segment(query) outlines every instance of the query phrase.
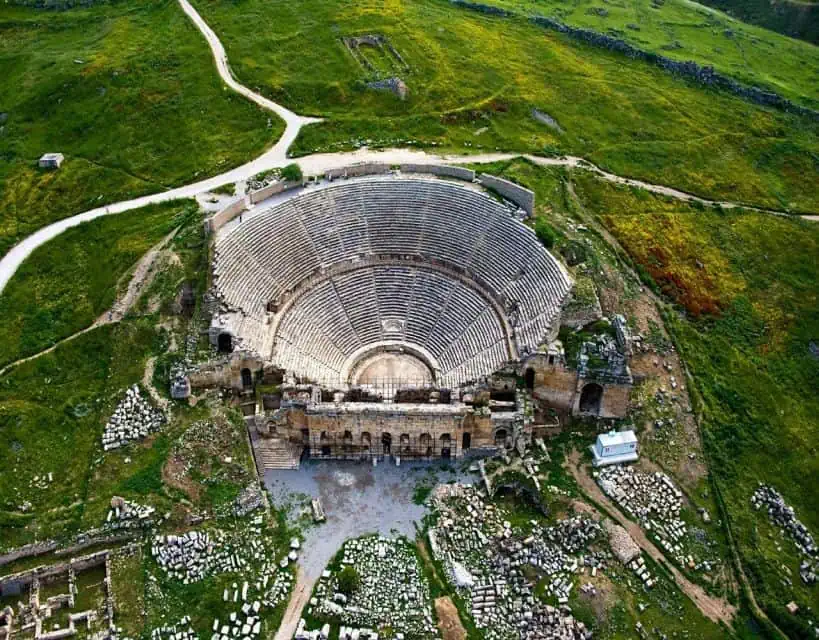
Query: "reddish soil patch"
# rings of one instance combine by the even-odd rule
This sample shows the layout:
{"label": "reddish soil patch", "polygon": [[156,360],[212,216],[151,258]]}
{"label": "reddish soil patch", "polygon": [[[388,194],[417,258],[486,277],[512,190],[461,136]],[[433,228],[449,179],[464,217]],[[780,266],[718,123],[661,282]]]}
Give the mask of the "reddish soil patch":
{"label": "reddish soil patch", "polygon": [[434,602],[436,613],[438,620],[438,627],[441,632],[443,640],[465,640],[467,636],[466,631],[460,619],[457,609],[450,596],[436,598]]}

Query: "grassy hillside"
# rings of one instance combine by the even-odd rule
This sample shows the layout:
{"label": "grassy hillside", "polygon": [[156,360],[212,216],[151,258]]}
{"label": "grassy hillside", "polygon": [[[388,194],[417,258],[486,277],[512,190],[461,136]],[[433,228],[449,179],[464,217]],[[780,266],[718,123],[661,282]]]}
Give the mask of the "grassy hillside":
{"label": "grassy hillside", "polygon": [[[370,0],[352,5],[334,0],[308,0],[297,4],[274,0],[200,0],[195,3],[225,43],[234,70],[245,83],[299,111],[329,116],[326,123],[304,130],[295,149],[299,153],[353,148],[362,144],[436,146],[459,152],[495,149],[579,154],[617,173],[673,185],[703,195],[735,199],[776,207],[819,210],[815,180],[819,167],[819,123],[757,107],[734,97],[696,87],[650,66],[571,41],[518,19],[498,19],[463,10],[441,0],[420,0],[410,3]],[[376,76],[356,61],[342,43],[341,37],[365,33],[385,34],[409,66],[408,71],[368,49],[374,65],[385,64],[408,83],[409,93],[405,102],[390,93],[365,89],[364,82]],[[533,118],[535,108],[555,119],[560,130]],[[261,27],[249,32],[248,21]]]}
{"label": "grassy hillside", "polygon": [[[56,12],[0,6],[0,167],[0,255],[6,252],[15,242],[49,222],[92,207],[181,184],[218,173],[249,160],[274,141],[282,130],[280,123],[248,101],[226,90],[217,76],[206,42],[173,0],[147,0]],[[67,157],[64,166],[54,173],[37,170],[36,161],[43,152],[60,151]]]}
{"label": "grassy hillside", "polygon": [[[568,25],[608,34],[624,40],[644,50],[653,52],[678,60],[692,60],[702,65],[707,65],[744,83],[767,88],[796,102],[815,109],[819,108],[819,88],[815,81],[819,68],[819,49],[812,44],[792,39],[753,25],[746,24],[729,16],[687,0],[631,0],[616,2],[600,0],[578,0],[570,4],[554,0],[487,0],[486,4],[503,7],[525,15],[541,15],[555,18]],[[776,57],[776,64],[771,64],[771,56]]]}
{"label": "grassy hillside", "polygon": [[[36,250],[23,264],[0,295],[0,341],[7,346],[0,357],[0,366],[43,350],[59,340],[91,325],[115,301],[119,282],[142,256],[173,229],[196,217],[196,207],[185,201],[152,206],[92,221],[71,229]],[[121,285],[127,287],[127,277]]]}
{"label": "grassy hillside", "polygon": [[797,38],[819,45],[819,3],[799,0],[781,0],[773,3],[768,0],[703,0],[703,4],[722,10],[741,20]]}
{"label": "grassy hillside", "polygon": [[[704,446],[747,572],[758,601],[777,624],[794,637],[808,637],[806,607],[819,608],[819,594],[802,583],[797,573],[801,558],[792,541],[769,524],[766,512],[752,510],[749,500],[758,482],[769,483],[779,490],[814,536],[819,535],[819,495],[814,488],[819,469],[816,443],[819,438],[819,397],[815,394],[819,371],[819,360],[809,345],[819,337],[819,224],[759,214],[700,210],[629,189],[613,187],[577,173],[576,188],[580,198],[616,236],[642,270],[685,313],[671,312],[667,320],[693,377],[702,415]],[[784,607],[792,599],[798,603],[803,614],[791,616]]]}

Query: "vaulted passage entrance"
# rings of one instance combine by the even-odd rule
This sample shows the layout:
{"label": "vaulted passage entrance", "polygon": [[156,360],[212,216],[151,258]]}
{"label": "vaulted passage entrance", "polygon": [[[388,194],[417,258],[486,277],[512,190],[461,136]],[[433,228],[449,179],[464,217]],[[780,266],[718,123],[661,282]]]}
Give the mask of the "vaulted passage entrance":
{"label": "vaulted passage entrance", "polygon": [[583,387],[581,394],[579,405],[580,412],[591,414],[598,415],[600,411],[603,392],[602,386],[596,383],[589,383]]}
{"label": "vaulted passage entrance", "polygon": [[228,353],[232,352],[233,348],[233,344],[232,337],[229,333],[221,333],[218,337],[218,342],[217,346],[219,352],[224,353]]}

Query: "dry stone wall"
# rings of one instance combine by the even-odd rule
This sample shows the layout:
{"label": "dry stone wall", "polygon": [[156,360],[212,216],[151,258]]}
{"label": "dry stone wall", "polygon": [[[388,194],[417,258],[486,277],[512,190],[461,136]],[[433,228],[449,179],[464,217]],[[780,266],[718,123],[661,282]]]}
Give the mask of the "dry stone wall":
{"label": "dry stone wall", "polygon": [[[699,84],[725,90],[757,104],[774,107],[784,111],[819,120],[819,111],[798,105],[774,92],[757,87],[743,84],[714,70],[711,66],[701,65],[695,62],[674,60],[659,54],[643,50],[621,39],[590,30],[572,27],[553,18],[542,16],[532,16],[528,19],[535,24],[564,34],[574,39],[602,48],[624,54],[628,57],[644,61],[659,67],[675,75],[689,79]],[[470,2],[463,0],[449,0],[455,5],[486,14],[509,18],[516,15],[514,12],[483,4]]]}

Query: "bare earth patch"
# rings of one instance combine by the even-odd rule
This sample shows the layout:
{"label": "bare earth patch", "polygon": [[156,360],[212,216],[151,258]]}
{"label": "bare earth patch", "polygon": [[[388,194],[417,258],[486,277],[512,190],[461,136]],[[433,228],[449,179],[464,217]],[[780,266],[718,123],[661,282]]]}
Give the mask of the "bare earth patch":
{"label": "bare earth patch", "polygon": [[436,613],[438,620],[438,627],[441,632],[443,640],[465,640],[467,633],[461,622],[457,609],[450,596],[436,598],[434,602]]}

